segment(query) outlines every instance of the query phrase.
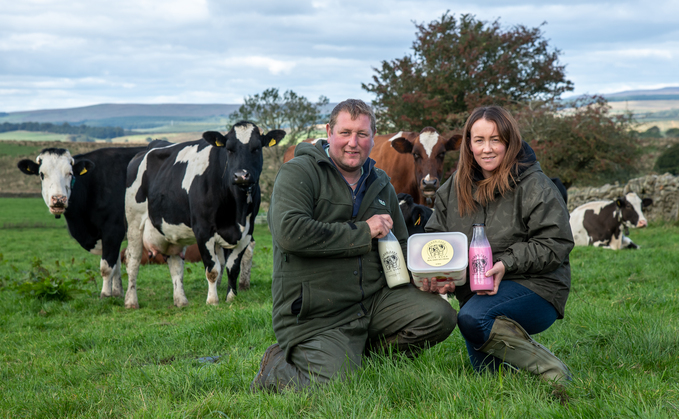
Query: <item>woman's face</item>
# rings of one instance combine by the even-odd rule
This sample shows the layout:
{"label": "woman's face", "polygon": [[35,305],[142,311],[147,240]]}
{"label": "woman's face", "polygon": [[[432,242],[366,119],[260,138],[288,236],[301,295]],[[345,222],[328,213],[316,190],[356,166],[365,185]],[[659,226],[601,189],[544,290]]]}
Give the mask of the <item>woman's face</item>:
{"label": "woman's face", "polygon": [[505,155],[507,147],[500,139],[495,122],[484,119],[479,119],[471,126],[471,150],[476,161],[481,168],[484,178],[488,178],[492,175],[493,171],[499,167]]}

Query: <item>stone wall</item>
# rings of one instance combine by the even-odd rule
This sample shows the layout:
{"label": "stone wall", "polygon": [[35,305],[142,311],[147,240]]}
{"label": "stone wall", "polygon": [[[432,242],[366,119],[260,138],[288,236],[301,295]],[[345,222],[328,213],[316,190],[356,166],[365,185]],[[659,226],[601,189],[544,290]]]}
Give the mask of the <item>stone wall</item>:
{"label": "stone wall", "polygon": [[626,184],[622,185],[616,183],[612,185],[607,184],[601,187],[586,187],[578,188],[572,187],[568,189],[568,208],[571,212],[577,207],[588,202],[599,200],[612,200],[617,197],[623,196],[630,192],[634,192],[642,198],[653,198],[653,205],[643,210],[645,217],[650,221],[664,220],[669,221],[678,221],[679,207],[679,177],[667,173],[663,175],[648,175],[643,177],[632,179]]}

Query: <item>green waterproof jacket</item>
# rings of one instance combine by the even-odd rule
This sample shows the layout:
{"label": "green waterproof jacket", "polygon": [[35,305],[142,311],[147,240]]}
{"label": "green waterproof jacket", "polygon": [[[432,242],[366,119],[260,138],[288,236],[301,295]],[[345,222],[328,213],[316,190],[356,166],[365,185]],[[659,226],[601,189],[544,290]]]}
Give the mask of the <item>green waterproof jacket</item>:
{"label": "green waterproof jacket", "polygon": [[[502,261],[506,269],[503,280],[512,280],[528,288],[552,304],[558,312],[559,318],[563,318],[571,281],[569,254],[574,244],[569,222],[569,214],[564,200],[552,181],[542,171],[531,148],[524,142],[524,166],[520,171],[514,188],[503,196],[497,195],[495,200],[472,214],[461,217],[458,210],[458,204],[453,175],[436,192],[435,211],[424,229],[429,232],[463,232],[470,243],[472,236],[472,224],[483,223],[492,249],[494,262]],[[455,294],[462,307],[473,295],[468,280],[465,285],[456,288]]]}
{"label": "green waterproof jacket", "polygon": [[372,166],[366,181],[368,186],[356,217],[352,217],[353,205],[352,190],[327,155],[324,146],[327,141],[319,141],[314,145],[302,143],[296,147],[295,158],[282,166],[275,181],[268,216],[268,221],[273,239],[273,327],[277,340],[289,360],[290,349],[295,345],[321,332],[341,325],[366,315],[371,306],[373,296],[387,284],[377,249],[377,240],[372,239],[366,220],[376,214],[390,214],[394,223],[393,232],[400,241],[405,256],[408,235],[404,220],[400,211],[396,194],[385,172]]}

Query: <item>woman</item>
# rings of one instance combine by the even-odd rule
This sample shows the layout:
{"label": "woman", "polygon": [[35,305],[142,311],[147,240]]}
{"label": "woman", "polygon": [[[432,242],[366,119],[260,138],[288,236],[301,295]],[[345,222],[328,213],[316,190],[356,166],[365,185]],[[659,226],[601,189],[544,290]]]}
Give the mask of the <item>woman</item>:
{"label": "woman", "polygon": [[462,231],[471,241],[473,224],[483,223],[493,252],[493,267],[487,271],[486,276],[494,275],[494,290],[474,293],[470,290],[469,282],[456,288],[451,284],[439,289],[425,280],[423,291],[454,292],[461,305],[457,323],[465,341],[472,364],[477,371],[487,368],[494,370],[504,361],[516,367],[526,369],[549,381],[563,383],[571,378],[567,367],[548,350],[531,339],[529,335],[542,332],[563,316],[570,287],[570,268],[568,256],[574,244],[568,220],[569,215],[562,197],[551,180],[543,173],[532,149],[522,140],[515,120],[504,108],[493,106],[475,109],[465,124],[458,169],[438,190],[434,214],[425,227],[427,232]]}

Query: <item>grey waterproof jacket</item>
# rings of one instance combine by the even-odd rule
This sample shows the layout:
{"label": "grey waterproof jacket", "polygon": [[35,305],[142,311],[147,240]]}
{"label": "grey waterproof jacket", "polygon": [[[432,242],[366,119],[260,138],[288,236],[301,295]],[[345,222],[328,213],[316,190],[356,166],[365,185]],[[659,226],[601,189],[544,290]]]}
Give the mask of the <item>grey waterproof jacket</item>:
{"label": "grey waterproof jacket", "polygon": [[[522,165],[513,189],[504,196],[496,195],[495,200],[470,215],[460,217],[453,175],[436,192],[435,211],[424,229],[429,232],[463,232],[470,243],[472,236],[472,224],[483,223],[492,249],[494,262],[502,261],[506,269],[503,279],[514,281],[530,289],[553,305],[557,311],[559,318],[563,318],[571,281],[569,254],[574,245],[566,204],[553,182],[543,173],[532,149],[524,141]],[[473,295],[468,282],[464,285],[456,288],[455,294],[462,307]]]}

